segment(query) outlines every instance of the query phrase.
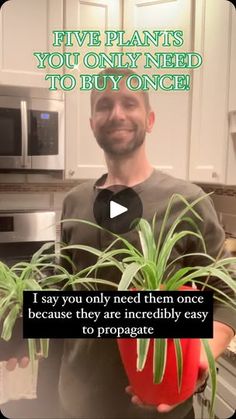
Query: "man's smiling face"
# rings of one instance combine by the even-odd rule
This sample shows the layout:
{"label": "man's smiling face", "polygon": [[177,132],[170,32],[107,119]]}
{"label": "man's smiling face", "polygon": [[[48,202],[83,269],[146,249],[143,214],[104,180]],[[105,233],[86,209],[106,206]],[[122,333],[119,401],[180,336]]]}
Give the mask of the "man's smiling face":
{"label": "man's smiling face", "polygon": [[121,80],[118,91],[112,90],[108,87],[105,91],[95,91],[92,107],[92,114],[90,122],[95,138],[102,149],[109,155],[123,156],[131,154],[142,145],[145,139],[146,132],[150,132],[153,124],[153,113],[146,109],[144,98],[142,92],[131,91],[126,87],[125,80]]}

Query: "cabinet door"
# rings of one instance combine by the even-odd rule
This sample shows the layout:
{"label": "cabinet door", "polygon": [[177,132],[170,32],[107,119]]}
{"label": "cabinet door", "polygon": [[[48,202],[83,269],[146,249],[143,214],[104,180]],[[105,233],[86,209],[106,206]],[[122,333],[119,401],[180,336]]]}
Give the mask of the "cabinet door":
{"label": "cabinet door", "polygon": [[[193,402],[194,407],[195,415],[197,419],[209,419],[209,411],[211,395],[209,388],[210,387],[207,387],[204,393],[201,393],[194,396],[194,404]],[[226,419],[232,417],[235,412],[233,408],[224,400],[217,394],[216,396],[214,414],[215,414],[214,418],[217,419]]]}
{"label": "cabinet door", "polygon": [[194,49],[200,52],[203,57],[203,63],[199,70],[194,72],[193,89],[192,124],[190,155],[190,181],[213,183],[225,183],[226,179],[226,170],[228,134],[228,109],[229,75],[230,49],[230,11],[233,7],[230,2],[216,0],[197,0],[196,5],[195,38],[195,44]]}
{"label": "cabinet door", "polygon": [[[81,91],[76,86],[73,90],[65,92],[66,108],[66,167],[65,178],[96,178],[106,171],[106,167],[101,149],[99,148],[93,135],[89,124],[90,110],[90,91]],[[98,30],[102,32],[105,30],[117,30],[121,28],[121,4],[120,0],[66,0],[66,15],[65,28],[69,30]],[[90,47],[85,45],[80,48],[74,44],[74,47],[68,47],[68,52],[78,52],[83,56],[85,52],[94,52],[98,53],[102,51],[107,52],[102,46]],[[80,63],[79,68],[71,71],[79,85],[79,74],[84,73],[95,72],[84,68]]]}
{"label": "cabinet door", "polygon": [[[18,86],[41,87],[48,87],[48,81],[44,80],[46,74],[54,71],[49,67],[42,70],[37,69],[38,61],[33,55],[34,52],[55,52],[55,48],[52,46],[53,40],[52,30],[62,29],[63,21],[63,0],[11,0],[4,3],[0,13],[0,84]],[[56,52],[62,52],[62,48],[57,48]],[[55,70],[59,74],[61,70]]]}
{"label": "cabinet door", "polygon": [[193,405],[196,419],[209,419],[209,415],[208,411],[209,405],[209,400],[206,400],[206,399],[203,393],[198,394],[194,395],[193,400]]}
{"label": "cabinet door", "polygon": [[[174,176],[181,178],[186,179],[188,175],[187,167],[188,161],[188,150],[190,125],[191,99],[191,89],[188,91],[174,91],[154,90],[149,90],[151,104],[156,116],[156,121],[152,133],[148,135],[146,140],[147,146],[148,156],[152,164],[157,168]],[[124,2],[124,30],[130,33],[134,30],[140,31],[145,30],[151,31],[156,30],[179,30],[183,31],[183,45],[179,47],[171,45],[170,47],[154,46],[138,48],[137,51],[142,52],[149,52],[153,54],[157,52],[188,52],[192,51],[192,33],[193,3],[188,0],[130,0]],[[168,73],[173,74],[181,73],[186,75],[191,73],[186,69],[173,69],[175,68],[160,69],[153,67],[148,72],[145,68],[143,72],[150,76],[154,74],[164,74]],[[137,70],[138,74],[142,72],[142,64]]]}
{"label": "cabinet door", "polygon": [[228,153],[227,176],[226,183],[230,185],[236,185],[236,11],[233,5],[231,5],[230,24],[231,22],[231,43],[230,66],[230,75],[229,98],[229,136]]}

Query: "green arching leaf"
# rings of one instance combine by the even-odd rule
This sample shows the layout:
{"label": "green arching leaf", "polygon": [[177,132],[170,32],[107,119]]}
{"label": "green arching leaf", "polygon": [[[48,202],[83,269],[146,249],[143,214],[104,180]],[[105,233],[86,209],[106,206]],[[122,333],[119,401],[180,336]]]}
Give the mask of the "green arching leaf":
{"label": "green arching leaf", "polygon": [[12,280],[11,276],[9,277],[10,268],[4,264],[0,261],[0,282],[1,286],[4,285],[11,283],[12,283]]}
{"label": "green arching leaf", "polygon": [[120,281],[118,286],[118,290],[127,290],[132,282],[133,279],[137,272],[142,269],[142,265],[140,265],[135,262],[127,266],[127,267],[123,273]]}
{"label": "green arching leaf", "polygon": [[108,252],[104,253],[104,251],[102,252],[100,256],[100,260],[106,260],[111,258],[111,260],[114,256],[127,255],[132,255],[133,257],[138,256],[134,250],[133,252],[129,249],[113,249],[115,250],[111,250]]}
{"label": "green arching leaf", "polygon": [[86,224],[106,232],[117,239],[121,241],[126,247],[132,251],[135,250],[141,257],[141,254],[138,249],[137,249],[127,240],[123,237],[108,230],[90,221],[85,220],[81,219],[63,219],[65,220],[61,220],[60,223],[75,222]]}
{"label": "green arching leaf", "polygon": [[15,289],[11,290],[9,294],[7,291],[6,296],[3,297],[2,295],[0,302],[0,308],[1,308],[6,305],[10,305],[9,304],[11,300],[15,301]]}
{"label": "green arching leaf", "polygon": [[110,281],[96,278],[76,278],[78,279],[73,279],[73,284],[80,284],[78,283],[85,285],[86,283],[86,279],[88,284],[97,283],[105,285],[116,288],[118,287],[118,284]]}
{"label": "green arching leaf", "polygon": [[[189,217],[180,217],[182,218],[177,218],[177,219],[171,227],[169,231],[168,231],[166,235],[165,242],[168,242],[171,237],[173,237],[174,234],[179,232],[188,231],[188,233],[195,233],[199,239],[201,241],[204,253],[205,255],[206,251],[206,248],[205,241],[201,232],[197,224],[194,220]],[[194,231],[187,229],[188,230],[182,228],[181,231],[176,231],[180,224],[182,223],[184,222],[190,225],[194,228]],[[189,234],[185,235],[188,236]]]}
{"label": "green arching leaf", "polygon": [[158,384],[162,382],[166,367],[167,349],[167,339],[161,339],[157,338],[159,339],[154,339],[153,358],[153,383]]}
{"label": "green arching leaf", "polygon": [[168,233],[171,236],[173,233],[180,220],[184,217],[187,212],[190,211],[195,215],[195,217],[202,221],[202,219],[199,215],[194,209],[193,207],[202,200],[206,198],[206,196],[211,195],[209,194],[203,195],[196,199],[190,204],[187,201],[182,195],[178,194],[173,194],[170,199],[168,203],[167,207],[163,220],[157,244],[156,254],[156,258],[158,257],[164,233],[170,214],[174,201],[178,200],[183,202],[185,204],[185,208],[180,213],[173,224]]}
{"label": "green arching leaf", "polygon": [[194,268],[186,267],[185,268],[181,268],[176,272],[165,282],[166,290],[171,290],[176,289],[175,287],[177,282],[181,279],[187,274],[193,270],[194,270]]}
{"label": "green arching leaf", "polygon": [[230,257],[222,259],[221,259],[215,262],[215,266],[217,267],[223,265],[221,266],[226,265],[235,264],[236,260],[236,258],[234,257]]}
{"label": "green arching leaf", "polygon": [[149,252],[148,245],[142,232],[140,231],[138,231],[140,243],[141,244],[142,252],[144,256],[144,258],[150,259],[149,258]]}
{"label": "green arching leaf", "polygon": [[103,231],[107,231],[109,233],[113,236],[116,236],[115,233],[113,233],[97,224],[90,221],[76,218],[71,218],[67,219],[64,219],[59,221],[59,224],[70,223],[72,222],[86,224],[101,230]]}
{"label": "green arching leaf", "polygon": [[159,256],[159,252],[161,245],[162,240],[167,223],[169,216],[172,205],[175,198],[175,196],[172,196],[169,201],[167,207],[164,217],[162,222],[160,231],[157,243],[156,250],[156,261]]}
{"label": "green arching leaf", "polygon": [[88,252],[94,255],[99,257],[100,256],[104,253],[103,252],[90,246],[83,245],[79,245],[73,244],[75,245],[68,245],[62,248],[61,250],[62,252],[68,250],[83,250]]}
{"label": "green arching leaf", "polygon": [[31,263],[33,264],[36,263],[39,258],[43,253],[44,252],[49,250],[49,249],[54,247],[55,246],[54,243],[49,242],[51,243],[46,242],[48,243],[43,244],[38,251],[34,253],[31,259]]}
{"label": "green arching leaf", "polygon": [[[121,262],[117,260],[112,256],[108,255],[98,259],[98,261],[92,266],[88,268],[82,270],[81,273],[83,275],[86,273],[86,274],[90,275],[90,273],[97,269],[99,269],[105,266],[108,262],[110,264],[106,266],[112,266],[116,267],[119,271],[123,272],[123,270],[124,270]],[[117,250],[116,253],[118,257],[120,254]],[[87,273],[86,272],[87,271]]]}
{"label": "green arching leaf", "polygon": [[[236,282],[235,280],[231,278],[231,276],[222,271],[220,268],[214,266],[214,263],[212,267],[212,265],[208,266],[210,276],[214,276],[220,279],[232,289],[235,291],[236,291]],[[206,283],[205,286],[207,286]],[[204,286],[203,289],[205,288]]]}
{"label": "green arching leaf", "polygon": [[157,212],[156,212],[153,217],[152,222],[152,232],[154,239],[155,237],[155,231],[157,224]]}
{"label": "green arching leaf", "polygon": [[42,288],[38,282],[33,278],[29,279],[26,279],[24,282],[23,286],[23,290],[26,289],[26,290],[37,291],[41,291],[42,289]]}
{"label": "green arching leaf", "polygon": [[9,270],[14,271],[20,272],[21,271],[22,271],[30,266],[31,266],[29,262],[19,262],[17,263]]}
{"label": "green arching leaf", "polygon": [[[188,276],[188,280],[193,280],[194,278],[195,282],[197,282],[196,278],[212,276],[216,277],[220,279],[226,284],[228,285],[231,290],[236,291],[236,281],[231,278],[231,276],[225,274],[225,272],[222,272],[222,270],[211,265],[206,266],[208,267],[196,267],[194,272],[190,273]],[[206,288],[210,287],[210,284],[202,281],[201,284],[202,284],[204,288]],[[215,291],[219,292],[221,291],[216,288],[214,288]],[[227,298],[227,294],[225,294],[225,298]],[[181,284],[181,281],[179,281],[179,284]]]}
{"label": "green arching leaf", "polygon": [[[235,300],[233,299],[222,291],[215,287],[209,284],[208,283],[207,288],[208,288],[214,292],[218,294],[217,295],[213,294],[213,298],[223,304],[232,309],[234,309],[234,307],[236,304]],[[196,279],[195,278],[194,283],[202,285],[204,282],[200,280]],[[223,295],[224,299],[220,299],[218,295],[219,294]],[[188,280],[187,280],[183,283],[180,284],[179,287],[185,284]],[[227,301],[228,299],[228,303]]]}
{"label": "green arching leaf", "polygon": [[201,257],[206,260],[209,259],[209,261],[214,262],[215,262],[215,259],[209,255],[204,253],[198,252],[191,252],[193,253],[188,253],[180,256],[174,259],[169,263],[167,265],[167,269],[168,269],[172,266],[178,262],[182,260],[184,260],[184,258],[191,257]]}
{"label": "green arching leaf", "polygon": [[185,214],[189,211],[193,213],[192,214],[196,215],[194,216],[201,221],[203,221],[203,219],[202,218],[194,208],[197,204],[203,200],[207,199],[205,198],[213,194],[213,192],[211,192],[207,194],[204,194],[200,196],[190,203],[187,201],[185,197],[180,194],[176,194],[176,198],[183,202],[185,205],[185,207],[177,218],[183,218]]}
{"label": "green arching leaf", "polygon": [[150,339],[148,338],[142,339],[144,338],[138,338],[137,341],[137,366],[136,364],[137,371],[142,371],[145,366],[148,352],[150,344]]}
{"label": "green arching leaf", "polygon": [[217,375],[215,363],[215,360],[210,347],[209,343],[207,339],[201,339],[206,355],[208,362],[210,381],[211,379],[211,398],[209,412],[211,418],[214,418],[214,407],[216,395],[217,387]]}
{"label": "green arching leaf", "polygon": [[166,266],[170,256],[171,252],[178,241],[187,236],[193,236],[197,238],[201,238],[200,237],[198,233],[186,230],[185,230],[178,233],[174,233],[173,236],[168,239],[168,242],[166,239],[159,254],[158,261],[159,263],[160,261],[160,259],[163,258],[165,262],[165,266]]}
{"label": "green arching leaf", "polygon": [[40,339],[40,352],[44,358],[47,358],[48,357],[49,347],[49,339]]}
{"label": "green arching leaf", "polygon": [[159,282],[163,281],[163,279],[165,276],[165,274],[169,258],[172,251],[174,247],[179,240],[187,235],[191,235],[197,237],[198,237],[198,234],[190,231],[182,231],[184,232],[176,233],[173,236],[173,237],[163,243],[162,249],[160,250],[157,262],[158,268],[158,276],[157,281]]}
{"label": "green arching leaf", "polygon": [[57,274],[55,275],[54,275],[47,277],[43,279],[39,282],[42,290],[43,289],[49,287],[50,287],[55,284],[55,285],[59,284],[59,286],[61,282],[65,282],[65,281],[70,279],[70,275],[62,274]]}
{"label": "green arching leaf", "polygon": [[19,304],[15,304],[10,310],[3,323],[2,333],[1,336],[4,340],[9,341],[11,338],[13,329],[15,325],[15,323],[20,311],[20,306]]}
{"label": "green arching leaf", "polygon": [[[76,268],[76,267],[74,263],[69,256],[64,254],[60,252],[60,260],[64,260],[71,266],[72,270],[74,270],[75,272]],[[55,265],[55,269],[57,269],[57,266],[61,266],[56,264]],[[56,261],[57,259],[57,254],[55,259]]]}
{"label": "green arching leaf", "polygon": [[35,365],[37,350],[36,342],[35,339],[28,339],[28,344],[29,358],[31,363],[32,373],[33,375],[35,371]]}
{"label": "green arching leaf", "polygon": [[137,257],[135,256],[130,256],[123,258],[122,261],[125,265],[126,264],[132,262],[138,262],[142,259],[138,256]]}
{"label": "green arching leaf", "polygon": [[9,301],[11,300],[7,301],[6,302],[5,304],[1,306],[0,311],[0,322],[2,322],[2,321],[5,317],[7,312],[9,312],[9,311],[15,303],[15,301]]}
{"label": "green arching leaf", "polygon": [[156,247],[152,229],[150,225],[147,220],[143,219],[141,219],[139,223],[137,228],[141,245],[144,258],[149,259],[147,260],[154,261],[155,259],[155,251]]}
{"label": "green arching leaf", "polygon": [[[211,290],[216,293],[217,293],[217,295],[213,294],[213,298],[218,301],[219,301],[233,310],[235,305],[236,307],[236,301],[222,291],[218,288],[215,287],[210,284],[207,284],[207,289]],[[199,271],[194,272],[196,273],[195,278],[191,273],[190,275],[183,279],[175,283],[176,287],[175,289],[179,289],[180,287],[184,285],[191,280],[192,283],[199,284],[202,286],[206,282],[199,279],[201,276],[204,277],[208,276],[208,273],[199,273]],[[220,299],[218,295],[218,294],[223,295],[224,299]],[[191,275],[191,278],[189,278],[190,276]]]}
{"label": "green arching leaf", "polygon": [[226,306],[231,309],[236,310],[236,304],[235,300],[231,299],[230,298],[230,302],[225,301],[225,299],[222,299],[216,296],[213,296],[214,300],[219,301],[220,305],[222,305]]}
{"label": "green arching leaf", "polygon": [[183,371],[183,359],[182,348],[180,339],[176,339],[175,337],[174,341],[174,345],[176,358],[177,371],[178,377],[178,392],[180,393],[182,385]]}

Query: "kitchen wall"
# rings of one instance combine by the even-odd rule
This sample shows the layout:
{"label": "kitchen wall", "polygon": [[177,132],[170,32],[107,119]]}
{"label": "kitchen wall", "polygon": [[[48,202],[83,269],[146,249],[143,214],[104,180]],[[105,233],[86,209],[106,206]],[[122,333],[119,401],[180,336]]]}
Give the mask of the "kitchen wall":
{"label": "kitchen wall", "polygon": [[[57,220],[61,219],[60,218],[63,198],[68,191],[82,181],[77,180],[75,181],[63,181],[58,174],[52,174],[48,175],[0,174],[0,211],[16,210],[56,210]],[[205,192],[214,192],[212,198],[220,220],[224,227],[228,236],[236,237],[236,187],[209,185],[201,185]]]}

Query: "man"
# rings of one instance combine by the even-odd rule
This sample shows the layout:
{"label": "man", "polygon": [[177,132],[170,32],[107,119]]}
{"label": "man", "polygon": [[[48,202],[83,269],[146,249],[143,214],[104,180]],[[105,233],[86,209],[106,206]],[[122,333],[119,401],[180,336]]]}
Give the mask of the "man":
{"label": "man", "polygon": [[[133,188],[140,196],[143,206],[143,217],[150,221],[157,210],[159,218],[164,214],[168,200],[173,193],[182,193],[190,202],[203,193],[200,188],[187,182],[170,177],[153,169],[147,157],[145,149],[145,138],[147,133],[151,132],[155,118],[150,106],[147,92],[128,90],[125,83],[127,77],[134,72],[128,70],[106,69],[99,74],[124,74],[117,91],[111,90],[111,84],[103,91],[91,91],[91,112],[90,125],[99,146],[103,149],[108,171],[96,183],[92,181],[86,182],[73,189],[66,197],[63,208],[63,219],[77,218],[94,221],[93,204],[98,192],[103,188],[108,188],[114,185],[123,185]],[[192,398],[177,406],[160,405],[156,407],[145,406],[129,386],[121,362],[115,340],[110,339],[83,339],[79,340],[66,340],[59,387],[61,401],[67,415],[77,418],[99,419],[104,418],[124,419],[133,418],[193,418]],[[111,239],[107,233],[83,224],[63,223],[62,241],[68,244],[84,244],[103,249],[110,243]],[[198,209],[204,220],[201,227],[207,246],[208,253],[216,258],[224,240],[224,233],[218,222],[210,200],[204,199]],[[223,352],[233,337],[236,320],[230,311],[221,307],[215,307],[214,337],[210,342],[215,359]],[[72,251],[70,256],[79,270],[94,263],[94,257],[86,252]],[[204,383],[207,373],[207,364],[205,356],[202,351],[198,387]],[[103,269],[103,277],[119,281],[118,272]],[[123,235],[137,245],[138,240],[136,232],[132,231]],[[188,251],[201,251],[196,242],[188,242]],[[173,217],[178,214],[179,208],[175,207]],[[218,288],[224,288],[220,283]],[[196,263],[193,257],[192,264]]]}
{"label": "man", "polygon": [[[146,133],[151,132],[155,117],[150,107],[148,93],[140,91],[135,92],[127,89],[125,83],[126,76],[133,74],[130,70],[107,69],[101,73],[125,74],[117,91],[110,90],[110,84],[104,91],[93,91],[91,95],[91,128],[99,145],[104,151],[108,172],[95,183],[91,181],[82,183],[68,194],[64,201],[62,219],[77,218],[94,221],[93,206],[96,196],[102,188],[108,188],[113,185],[124,185],[130,187],[139,194],[143,205],[143,217],[150,221],[156,211],[160,220],[163,215],[168,201],[173,193],[182,193],[190,202],[203,193],[200,188],[187,182],[173,178],[153,169],[146,155],[145,146]],[[66,339],[60,375],[59,391],[65,417],[73,417],[79,419],[128,419],[143,418],[193,419],[192,398],[177,406],[160,405],[156,407],[144,405],[129,386],[121,361],[115,339]],[[84,244],[103,249],[110,243],[111,237],[107,232],[79,223],[63,223],[62,228],[62,241],[67,244]],[[200,227],[205,239],[208,251],[213,257],[218,254],[224,240],[224,233],[217,220],[215,212],[210,201],[204,199],[197,209],[205,221]],[[215,307],[214,337],[210,342],[215,359],[225,350],[233,336],[236,320],[228,308]],[[86,252],[72,251],[70,256],[79,270],[94,263],[94,257]],[[204,353],[201,353],[198,387],[203,384],[207,375],[207,365]],[[186,250],[196,252],[201,250],[194,240],[183,244],[186,248],[176,249],[177,255]],[[103,277],[119,281],[118,271],[108,269],[103,271]],[[137,233],[133,230],[124,234],[134,245],[138,245]],[[180,209],[177,205],[174,209],[173,217],[177,216]],[[191,264],[197,263],[194,257]],[[219,288],[223,288],[222,284],[218,284]]]}

